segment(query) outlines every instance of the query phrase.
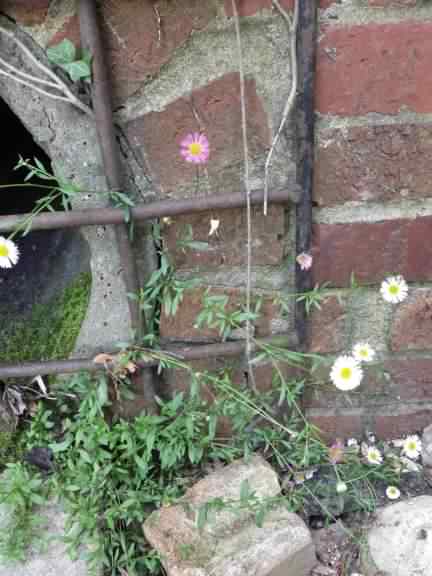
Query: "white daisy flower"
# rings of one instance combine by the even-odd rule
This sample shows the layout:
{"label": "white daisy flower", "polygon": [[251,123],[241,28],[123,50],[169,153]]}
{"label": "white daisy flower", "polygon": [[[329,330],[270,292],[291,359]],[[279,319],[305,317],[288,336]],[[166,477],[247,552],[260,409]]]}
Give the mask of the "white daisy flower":
{"label": "white daisy flower", "polygon": [[402,276],[394,276],[388,278],[382,282],[380,290],[382,296],[385,301],[392,303],[398,303],[403,301],[406,297],[408,292],[408,288],[407,284]]}
{"label": "white daisy flower", "polygon": [[415,459],[420,455],[422,446],[421,441],[417,435],[413,435],[407,437],[404,441],[402,449],[402,453],[404,453],[408,458]]}
{"label": "white daisy flower", "polygon": [[345,493],[346,492],[348,488],[347,484],[341,481],[336,484],[336,492],[339,494]]}
{"label": "white daisy flower", "polygon": [[0,237],[0,268],[11,268],[12,266],[17,264],[19,257],[19,252],[18,248],[14,242],[3,237]]}
{"label": "white daisy flower", "polygon": [[372,446],[368,448],[367,452],[366,457],[369,463],[377,465],[381,464],[383,459],[381,453],[376,447]]}
{"label": "white daisy flower", "polygon": [[359,362],[372,362],[375,356],[375,350],[366,342],[360,342],[354,346],[352,354],[355,359]]}
{"label": "white daisy flower", "polygon": [[345,391],[351,390],[359,386],[363,376],[363,372],[358,363],[353,357],[344,355],[336,359],[333,365],[330,373],[330,377],[334,385],[339,389]]}
{"label": "white daisy flower", "polygon": [[399,489],[395,486],[388,486],[386,490],[386,496],[391,500],[395,500],[399,498],[401,494]]}
{"label": "white daisy flower", "polygon": [[218,219],[211,219],[210,222],[210,230],[208,234],[208,236],[211,236],[216,233],[218,229],[220,224],[220,220]]}

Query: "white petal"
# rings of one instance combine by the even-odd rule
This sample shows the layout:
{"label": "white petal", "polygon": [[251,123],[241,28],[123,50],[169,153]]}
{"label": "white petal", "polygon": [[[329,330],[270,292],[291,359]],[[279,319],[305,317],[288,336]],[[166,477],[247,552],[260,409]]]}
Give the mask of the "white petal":
{"label": "white petal", "polygon": [[0,268],[11,268],[12,266],[12,265],[8,257],[4,257],[0,256]]}

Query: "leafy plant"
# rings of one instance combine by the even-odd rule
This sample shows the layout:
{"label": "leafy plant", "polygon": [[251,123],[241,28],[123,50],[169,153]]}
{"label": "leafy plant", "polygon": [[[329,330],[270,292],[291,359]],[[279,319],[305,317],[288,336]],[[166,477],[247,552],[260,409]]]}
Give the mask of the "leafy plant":
{"label": "leafy plant", "polygon": [[77,53],[75,45],[69,39],[64,39],[59,43],[47,49],[47,55],[49,60],[66,71],[72,81],[76,82],[81,79],[89,83],[91,79],[91,54],[86,50],[81,50],[81,58]]}
{"label": "leafy plant", "polygon": [[248,320],[252,322],[257,320],[260,315],[260,310],[262,303],[262,299],[258,299],[255,304],[255,308],[248,313],[244,306],[233,308],[229,307],[229,296],[222,294],[211,294],[208,288],[204,295],[203,302],[203,306],[196,319],[194,327],[199,328],[206,324],[210,328],[214,328],[218,329],[220,335],[224,341],[232,334],[233,330],[241,328]]}
{"label": "leafy plant", "polygon": [[187,249],[192,250],[204,251],[209,249],[209,243],[207,242],[194,240],[193,235],[193,230],[192,225],[188,224],[185,229],[184,234],[177,241],[175,245],[185,253]]}
{"label": "leafy plant", "polygon": [[305,310],[308,316],[313,308],[320,310],[321,308],[321,302],[325,301],[328,296],[324,293],[325,289],[329,286],[329,282],[326,282],[320,285],[316,284],[312,290],[302,293],[296,295],[296,302],[304,302]]}
{"label": "leafy plant", "polygon": [[47,486],[40,475],[32,473],[23,463],[13,463],[8,465],[0,478],[0,500],[4,508],[6,522],[2,527],[0,534],[0,555],[9,561],[15,562],[24,560],[30,545],[43,545],[43,532],[40,527],[44,525],[44,519],[37,514],[37,507],[47,502]]}

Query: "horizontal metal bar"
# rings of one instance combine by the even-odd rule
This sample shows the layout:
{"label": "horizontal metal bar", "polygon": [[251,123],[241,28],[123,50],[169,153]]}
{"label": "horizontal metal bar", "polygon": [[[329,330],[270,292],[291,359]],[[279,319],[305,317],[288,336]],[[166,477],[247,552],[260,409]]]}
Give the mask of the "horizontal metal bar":
{"label": "horizontal metal bar", "polygon": [[[51,375],[73,373],[82,371],[93,372],[101,371],[105,369],[103,365],[94,363],[93,358],[85,358],[32,362],[27,362],[20,364],[0,364],[0,379],[33,377],[39,375]],[[200,345],[176,347],[155,351],[173,355],[177,359],[186,361],[224,357],[240,356],[245,351],[246,341],[237,341]],[[297,339],[295,335],[278,335],[257,340],[251,350],[257,350],[263,345],[272,345],[281,348],[288,348],[295,349],[297,345]],[[155,361],[141,361],[137,364],[142,368],[156,366],[159,362]]]}
{"label": "horizontal metal bar", "polygon": [[[244,193],[224,193],[223,194],[175,200],[167,200],[157,201],[146,204],[141,204],[131,208],[131,218],[138,221],[160,217],[172,216],[207,211],[215,209],[230,209],[245,206],[246,202],[246,197]],[[73,210],[66,212],[51,212],[43,213],[33,217],[31,226],[31,230],[44,230],[85,226],[124,223],[124,210],[120,208],[97,208],[85,210]],[[300,189],[296,188],[293,190],[275,190],[269,193],[268,201],[272,203],[279,203],[298,202],[300,198]],[[29,214],[0,216],[0,233],[6,233],[13,232],[22,221],[30,216]],[[251,193],[251,201],[254,205],[263,201],[263,191],[256,191]]]}

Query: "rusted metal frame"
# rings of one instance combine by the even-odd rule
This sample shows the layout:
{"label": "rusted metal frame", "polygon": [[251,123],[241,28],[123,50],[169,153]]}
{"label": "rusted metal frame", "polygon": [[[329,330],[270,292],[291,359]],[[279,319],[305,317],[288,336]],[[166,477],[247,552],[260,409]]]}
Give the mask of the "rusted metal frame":
{"label": "rusted metal frame", "polygon": [[[93,358],[86,358],[82,359],[71,359],[20,363],[22,364],[0,364],[0,379],[33,377],[39,375],[51,375],[73,373],[84,371],[93,372],[105,370],[103,365],[94,363]],[[236,341],[193,346],[171,347],[162,351],[167,354],[171,354],[180,360],[188,361],[204,359],[241,356],[245,351],[246,341]],[[296,337],[292,335],[278,335],[256,340],[258,344],[253,344],[252,351],[256,351],[264,345],[272,345],[281,348],[294,349],[297,344]],[[136,364],[142,368],[148,368],[156,366],[159,362],[155,361],[140,361]]]}
{"label": "rusted metal frame", "polygon": [[[92,57],[92,103],[95,116],[96,128],[108,187],[112,190],[121,190],[123,181],[119,152],[113,121],[111,95],[112,90],[105,55],[107,51],[103,44],[98,18],[96,0],[79,0],[79,17],[81,41],[82,48],[89,51]],[[133,252],[126,223],[124,221],[116,225],[115,231],[122,269],[122,273],[127,293],[138,293],[139,285],[136,262]],[[144,319],[141,315],[138,301],[128,298],[128,303],[132,327],[138,339],[142,335],[142,331]]]}
{"label": "rusted metal frame", "polygon": [[[297,43],[298,65],[298,91],[296,112],[297,146],[297,183],[302,191],[302,196],[296,207],[296,253],[310,252],[312,240],[312,197],[314,158],[314,79],[317,27],[317,8],[318,2],[314,0],[300,0]],[[295,323],[300,346],[304,346],[306,341],[306,313],[304,302],[296,302]],[[296,265],[296,292],[301,293],[310,290],[312,286],[311,270],[302,270]]]}
{"label": "rusted metal frame", "polygon": [[[136,221],[169,216],[174,216],[209,211],[216,209],[229,209],[242,207],[246,205],[246,200],[243,192],[229,193],[224,192],[223,194],[213,195],[202,197],[157,201],[146,204],[141,204],[131,208],[130,213],[131,219]],[[124,211],[120,208],[99,208],[101,209],[75,210],[67,212],[48,212],[32,217],[31,230],[44,230],[108,224],[120,224],[124,222]],[[6,233],[13,232],[22,221],[32,215],[29,214],[1,216],[0,220],[0,233]],[[298,201],[301,193],[279,189],[269,193],[269,203],[285,203]],[[254,204],[262,204],[264,195],[262,190],[252,192],[250,201]]]}

